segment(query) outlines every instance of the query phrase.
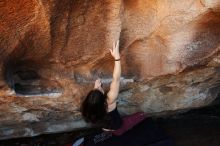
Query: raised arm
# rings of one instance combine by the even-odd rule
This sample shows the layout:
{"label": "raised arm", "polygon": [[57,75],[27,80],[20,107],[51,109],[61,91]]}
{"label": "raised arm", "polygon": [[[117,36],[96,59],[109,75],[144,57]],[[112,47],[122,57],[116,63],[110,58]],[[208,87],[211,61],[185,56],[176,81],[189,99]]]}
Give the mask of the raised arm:
{"label": "raised arm", "polygon": [[108,106],[108,110],[109,112],[115,109],[116,105],[116,100],[118,96],[120,83],[121,71],[120,55],[119,50],[119,41],[117,41],[117,42],[113,44],[113,49],[111,50],[110,48],[111,55],[114,57],[115,61],[113,73],[113,78],[111,83],[109,92],[107,94],[108,98],[107,100]]}

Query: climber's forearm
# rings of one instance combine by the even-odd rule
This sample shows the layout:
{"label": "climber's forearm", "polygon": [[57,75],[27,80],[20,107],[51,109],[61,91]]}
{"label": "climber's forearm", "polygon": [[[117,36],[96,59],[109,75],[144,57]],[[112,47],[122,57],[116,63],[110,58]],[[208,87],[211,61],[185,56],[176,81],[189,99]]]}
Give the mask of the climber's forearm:
{"label": "climber's forearm", "polygon": [[115,61],[115,63],[113,73],[113,81],[118,82],[116,83],[120,83],[121,71],[121,64],[120,59],[119,61]]}

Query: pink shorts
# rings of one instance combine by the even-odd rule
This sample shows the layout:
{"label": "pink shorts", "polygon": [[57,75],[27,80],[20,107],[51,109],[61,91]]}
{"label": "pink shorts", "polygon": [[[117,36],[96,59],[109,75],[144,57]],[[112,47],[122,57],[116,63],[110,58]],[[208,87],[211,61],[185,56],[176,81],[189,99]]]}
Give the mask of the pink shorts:
{"label": "pink shorts", "polygon": [[136,125],[138,124],[146,118],[146,114],[145,116],[144,112],[137,112],[137,113],[123,117],[122,120],[123,120],[123,124],[122,124],[121,128],[120,128],[116,130],[111,132],[114,135],[119,136],[121,135],[127,131],[132,128]]}

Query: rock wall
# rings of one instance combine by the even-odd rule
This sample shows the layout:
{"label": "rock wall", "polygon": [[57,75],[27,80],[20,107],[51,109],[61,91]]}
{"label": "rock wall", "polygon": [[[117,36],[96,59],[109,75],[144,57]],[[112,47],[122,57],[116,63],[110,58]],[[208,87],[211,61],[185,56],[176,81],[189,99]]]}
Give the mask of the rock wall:
{"label": "rock wall", "polygon": [[128,114],[138,111],[144,111],[151,114],[205,106],[213,103],[220,93],[220,0],[118,0],[49,0],[0,0],[0,139],[28,136],[32,136],[44,133],[66,131],[89,126],[82,120],[79,110],[80,104],[87,92],[92,89],[95,79],[102,78],[105,90],[108,90],[111,79],[114,62],[110,55],[109,50],[115,40],[119,39],[122,64],[122,71],[121,86],[118,103],[119,109],[122,114]]}

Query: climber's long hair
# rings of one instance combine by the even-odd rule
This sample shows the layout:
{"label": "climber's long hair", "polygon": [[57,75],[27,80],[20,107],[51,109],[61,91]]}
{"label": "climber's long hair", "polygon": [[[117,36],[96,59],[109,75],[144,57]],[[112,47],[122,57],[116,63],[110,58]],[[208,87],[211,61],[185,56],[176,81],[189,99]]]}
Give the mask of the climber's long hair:
{"label": "climber's long hair", "polygon": [[102,126],[106,118],[107,112],[107,107],[108,109],[107,102],[107,95],[102,93],[102,92],[96,89],[90,91],[83,102],[81,106],[81,109],[82,115],[86,121],[96,125],[98,126],[98,125]]}

